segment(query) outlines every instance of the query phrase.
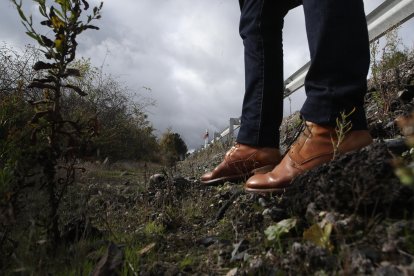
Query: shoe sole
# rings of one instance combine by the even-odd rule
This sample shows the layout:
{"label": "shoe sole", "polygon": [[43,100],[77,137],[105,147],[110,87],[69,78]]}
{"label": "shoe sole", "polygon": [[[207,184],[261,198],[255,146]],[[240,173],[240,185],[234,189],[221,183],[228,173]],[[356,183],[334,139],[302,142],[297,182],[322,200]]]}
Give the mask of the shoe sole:
{"label": "shoe sole", "polygon": [[247,175],[242,175],[230,176],[218,178],[212,180],[206,181],[199,181],[203,184],[207,186],[214,186],[218,185],[223,184],[226,182],[240,182],[249,178],[252,174],[245,174]]}
{"label": "shoe sole", "polygon": [[245,181],[250,177],[256,174],[263,174],[271,171],[277,165],[266,165],[268,166],[261,167],[254,170],[247,174],[228,176],[214,179],[207,181],[199,181],[203,184],[209,186],[213,186],[222,184],[226,182],[240,182]]}
{"label": "shoe sole", "polygon": [[284,188],[263,189],[259,189],[245,188],[244,190],[249,193],[260,194],[267,195],[272,194],[276,195],[280,195],[286,192],[291,187],[286,187]]}

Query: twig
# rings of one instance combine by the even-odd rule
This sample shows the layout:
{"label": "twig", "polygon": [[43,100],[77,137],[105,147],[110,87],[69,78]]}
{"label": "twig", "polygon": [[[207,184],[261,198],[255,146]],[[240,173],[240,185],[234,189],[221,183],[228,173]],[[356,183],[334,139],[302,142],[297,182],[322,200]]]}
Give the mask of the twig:
{"label": "twig", "polygon": [[398,249],[398,251],[399,253],[412,259],[414,259],[414,256],[400,249]]}
{"label": "twig", "polygon": [[221,207],[216,216],[215,221],[217,222],[221,220],[224,216],[224,215],[227,210],[232,204],[235,199],[243,193],[243,191],[241,190],[239,190],[235,192],[225,204]]}

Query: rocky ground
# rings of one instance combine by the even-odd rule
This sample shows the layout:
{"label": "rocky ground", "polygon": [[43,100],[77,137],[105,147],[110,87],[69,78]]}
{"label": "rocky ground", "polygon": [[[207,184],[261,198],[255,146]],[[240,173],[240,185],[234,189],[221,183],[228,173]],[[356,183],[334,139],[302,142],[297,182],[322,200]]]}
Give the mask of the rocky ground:
{"label": "rocky ground", "polygon": [[[44,249],[42,241],[37,241],[39,246],[31,251],[39,253],[25,258],[12,256],[21,267],[33,267],[34,275],[43,272],[60,275],[299,275],[414,275],[414,186],[403,185],[395,173],[397,167],[410,168],[412,161],[412,152],[403,142],[402,134],[395,120],[398,116],[410,114],[414,103],[414,67],[412,62],[404,71],[412,73],[399,75],[397,85],[394,78],[384,75],[380,90],[371,83],[367,99],[367,114],[370,130],[375,139],[374,144],[357,152],[341,155],[328,164],[323,165],[296,178],[289,189],[280,196],[262,196],[244,193],[243,183],[228,183],[215,187],[204,186],[198,180],[201,174],[216,167],[231,144],[215,144],[179,163],[175,169],[165,169],[157,165],[139,163],[85,164],[86,170],[69,190],[61,210],[63,236],[66,243],[52,265],[47,266],[41,258]],[[283,150],[290,145],[300,130],[301,120],[296,113],[284,121],[282,128]],[[414,128],[411,120],[407,128]]]}
{"label": "rocky ground", "polygon": [[[201,174],[213,168],[220,162],[230,144],[217,144],[190,156],[173,170],[164,170],[158,167],[144,165],[125,167],[118,165],[91,167],[70,193],[75,197],[68,200],[67,210],[71,210],[66,228],[68,242],[73,253],[81,259],[77,272],[94,271],[95,275],[121,270],[123,275],[188,275],[193,274],[228,275],[414,275],[414,186],[403,185],[395,173],[397,163],[404,167],[412,161],[408,146],[404,145],[401,132],[395,120],[398,116],[411,114],[414,92],[412,79],[407,78],[404,85],[392,90],[393,95],[387,103],[372,86],[367,96],[367,114],[371,133],[375,139],[374,144],[357,152],[342,155],[331,162],[308,172],[293,181],[290,189],[280,196],[261,196],[244,193],[243,183],[228,183],[215,187],[203,186],[198,180]],[[282,142],[286,149],[300,130],[301,121],[296,113],[284,121],[282,128]],[[77,220],[69,220],[75,209],[78,213]],[[86,245],[80,242],[91,238],[95,241]]]}
{"label": "rocky ground", "polygon": [[[242,184],[236,185],[229,183],[220,188],[205,188],[212,198],[218,198],[218,202],[224,201],[212,215],[219,224],[231,224],[228,254],[224,263],[227,268],[236,267],[233,271],[240,275],[246,274],[255,275],[330,275],[335,274],[346,275],[350,274],[365,275],[369,274],[382,275],[410,275],[414,274],[413,252],[413,227],[412,212],[414,205],[413,188],[402,185],[394,173],[392,162],[393,157],[384,143],[378,142],[361,151],[340,156],[337,160],[309,172],[295,179],[290,190],[278,197],[262,197],[246,194],[242,190]],[[294,221],[294,226],[283,234],[270,241],[266,228],[283,225],[286,220]],[[237,253],[240,245],[243,245],[243,251]],[[213,223],[208,228],[216,229]],[[238,253],[239,259],[234,258]],[[220,249],[216,254],[220,256]]]}

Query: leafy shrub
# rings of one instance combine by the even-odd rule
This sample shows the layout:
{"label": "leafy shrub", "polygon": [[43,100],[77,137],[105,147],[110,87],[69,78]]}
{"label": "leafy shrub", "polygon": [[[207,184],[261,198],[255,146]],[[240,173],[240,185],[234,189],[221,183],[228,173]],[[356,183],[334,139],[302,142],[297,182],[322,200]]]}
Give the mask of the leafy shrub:
{"label": "leafy shrub", "polygon": [[[74,180],[76,159],[83,144],[93,133],[93,128],[90,127],[88,119],[81,121],[71,121],[62,111],[62,95],[65,89],[70,90],[81,96],[86,95],[80,88],[71,84],[68,79],[79,76],[79,71],[70,67],[71,62],[75,60],[77,45],[77,36],[87,29],[99,29],[89,23],[100,18],[100,12],[102,5],[93,9],[91,14],[86,17],[85,22],[81,19],[82,9],[87,10],[90,5],[84,0],[66,0],[56,1],[57,6],[46,7],[46,0],[37,0],[39,11],[44,20],[40,23],[46,26],[54,36],[53,38],[40,34],[34,29],[32,16],[28,17],[23,13],[21,1],[12,0],[17,9],[28,35],[37,41],[47,61],[37,61],[33,66],[36,78],[31,79],[28,87],[36,96],[29,100],[33,114],[29,121],[30,135],[23,135],[18,141],[30,137],[30,142],[23,143],[31,147],[28,148],[18,148],[24,152],[24,156],[20,156],[11,166],[14,170],[13,175],[18,181],[13,189],[20,189],[30,186],[35,186],[46,195],[47,209],[37,216],[37,223],[46,229],[47,239],[52,249],[56,249],[60,240],[59,219],[58,208],[67,188]],[[7,163],[14,161],[9,155]],[[12,140],[7,137],[5,144]],[[24,167],[20,164],[28,164]],[[35,182],[32,181],[35,175]]]}
{"label": "leafy shrub", "polygon": [[168,166],[173,167],[178,160],[183,160],[188,150],[186,144],[178,133],[173,133],[169,128],[162,136],[159,142],[164,163]]}

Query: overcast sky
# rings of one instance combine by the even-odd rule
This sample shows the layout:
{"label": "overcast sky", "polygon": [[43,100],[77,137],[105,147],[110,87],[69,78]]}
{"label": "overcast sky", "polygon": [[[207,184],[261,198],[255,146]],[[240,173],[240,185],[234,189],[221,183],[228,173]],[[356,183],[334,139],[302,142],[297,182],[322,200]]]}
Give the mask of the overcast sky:
{"label": "overcast sky", "polygon": [[[203,134],[207,128],[211,134],[215,131],[220,131],[226,127],[230,117],[239,117],[244,90],[244,75],[242,42],[238,34],[238,23],[240,14],[238,0],[104,0],[103,16],[97,25],[101,27],[101,31],[89,31],[81,35],[78,57],[91,58],[92,63],[97,66],[104,64],[104,71],[118,77],[133,91],[155,99],[157,105],[149,110],[150,119],[159,134],[171,127],[173,131],[181,134],[189,148],[195,148],[203,144]],[[285,77],[289,76],[309,59],[302,6],[290,11],[285,20],[284,38],[285,56]],[[25,44],[33,43],[25,34],[17,14],[9,0],[0,0],[0,40],[21,50]],[[400,32],[407,46],[414,46],[413,19]],[[300,108],[304,97],[302,91],[292,96],[292,107],[285,103],[285,115]],[[365,9],[367,14],[382,2],[382,0],[365,0]],[[35,14],[36,10],[33,1],[23,0],[25,6]],[[151,90],[142,89],[148,86]],[[90,4],[99,2],[94,0]]]}

